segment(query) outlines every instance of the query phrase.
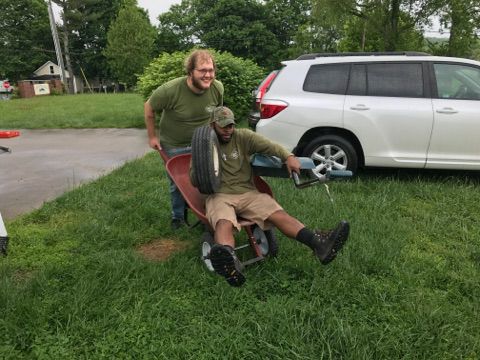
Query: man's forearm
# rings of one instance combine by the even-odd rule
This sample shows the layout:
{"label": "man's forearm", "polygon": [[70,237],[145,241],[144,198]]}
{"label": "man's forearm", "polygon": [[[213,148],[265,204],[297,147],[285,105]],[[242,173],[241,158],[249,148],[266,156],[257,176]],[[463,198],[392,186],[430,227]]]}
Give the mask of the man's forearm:
{"label": "man's forearm", "polygon": [[154,118],[148,117],[150,118],[145,117],[145,121],[147,132],[148,137],[151,138],[155,136],[156,136],[155,126],[155,122]]}
{"label": "man's forearm", "polygon": [[156,136],[155,127],[155,114],[153,110],[148,102],[146,102],[144,108],[144,119],[147,131],[148,137],[151,138]]}

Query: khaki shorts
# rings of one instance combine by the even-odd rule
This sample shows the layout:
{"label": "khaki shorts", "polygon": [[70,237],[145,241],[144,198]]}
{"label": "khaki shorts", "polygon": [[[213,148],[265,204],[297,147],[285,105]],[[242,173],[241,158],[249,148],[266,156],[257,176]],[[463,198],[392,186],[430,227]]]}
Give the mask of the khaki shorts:
{"label": "khaki shorts", "polygon": [[283,209],[270,195],[253,190],[243,194],[231,194],[219,193],[208,196],[206,200],[206,216],[214,230],[218,220],[229,220],[239,232],[241,228],[237,220],[238,216],[256,223],[261,229],[267,229],[272,225],[265,220],[275,212]]}

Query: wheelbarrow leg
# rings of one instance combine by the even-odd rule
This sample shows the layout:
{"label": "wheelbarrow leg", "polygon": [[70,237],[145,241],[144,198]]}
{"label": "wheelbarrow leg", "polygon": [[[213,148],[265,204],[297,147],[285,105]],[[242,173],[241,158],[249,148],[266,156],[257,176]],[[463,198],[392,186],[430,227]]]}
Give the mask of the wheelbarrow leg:
{"label": "wheelbarrow leg", "polygon": [[5,257],[7,254],[8,242],[8,238],[5,226],[2,219],[1,212],[0,214],[0,254],[4,255]]}
{"label": "wheelbarrow leg", "polygon": [[249,225],[244,227],[246,233],[248,238],[249,243],[253,251],[256,258],[263,258],[260,248],[257,243],[255,236],[253,234],[251,225]]}

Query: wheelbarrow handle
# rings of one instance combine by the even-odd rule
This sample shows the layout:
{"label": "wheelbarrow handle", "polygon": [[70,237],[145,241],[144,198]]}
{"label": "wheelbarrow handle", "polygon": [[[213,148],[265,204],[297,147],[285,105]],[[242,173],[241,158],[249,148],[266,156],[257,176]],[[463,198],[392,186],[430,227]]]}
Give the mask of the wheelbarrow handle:
{"label": "wheelbarrow handle", "polygon": [[165,150],[162,148],[163,149],[159,149],[158,151],[164,162],[167,163],[167,162],[169,159],[169,158]]}
{"label": "wheelbarrow handle", "polygon": [[310,186],[316,183],[324,183],[331,180],[338,178],[345,178],[350,177],[353,175],[352,171],[346,170],[328,170],[326,174],[321,177],[302,182],[301,181],[298,173],[292,170],[292,178],[296,187],[297,188],[302,189]]}
{"label": "wheelbarrow handle", "polygon": [[313,179],[303,182],[301,182],[298,172],[292,171],[292,178],[294,182],[296,188],[302,189],[310,186],[318,182],[320,182],[321,179],[319,178]]}

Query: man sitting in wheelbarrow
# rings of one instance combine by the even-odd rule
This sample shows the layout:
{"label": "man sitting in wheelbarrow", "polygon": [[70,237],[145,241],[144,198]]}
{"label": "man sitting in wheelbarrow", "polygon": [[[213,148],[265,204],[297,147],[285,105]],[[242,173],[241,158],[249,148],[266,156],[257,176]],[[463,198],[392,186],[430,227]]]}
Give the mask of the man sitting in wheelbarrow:
{"label": "man sitting in wheelbarrow", "polygon": [[206,215],[214,231],[215,244],[210,251],[210,260],[216,273],[225,277],[228,283],[233,286],[240,286],[246,281],[242,271],[242,265],[235,253],[234,229],[241,230],[241,226],[237,223],[237,216],[253,221],[262,229],[273,225],[289,238],[297,240],[312,249],[314,254],[322,264],[326,265],[334,259],[348,237],[349,231],[349,223],[343,220],[332,230],[326,232],[312,231],[298,220],[287,213],[272,197],[257,190],[252,181],[253,173],[250,161],[251,155],[258,153],[277,156],[285,163],[290,174],[293,170],[299,174],[301,164],[297,158],[281,146],[248,129],[235,129],[234,113],[228,108],[221,106],[214,109],[211,119],[211,125],[218,137],[222,171],[220,187],[217,191],[206,198]]}

